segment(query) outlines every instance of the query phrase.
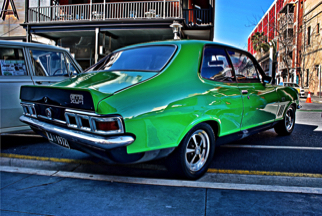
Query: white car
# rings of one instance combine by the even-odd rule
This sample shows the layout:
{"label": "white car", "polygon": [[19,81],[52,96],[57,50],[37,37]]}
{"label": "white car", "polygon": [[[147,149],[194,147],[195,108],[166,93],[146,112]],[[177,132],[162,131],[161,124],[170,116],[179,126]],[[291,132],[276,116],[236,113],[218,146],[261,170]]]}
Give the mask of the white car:
{"label": "white car", "polygon": [[23,112],[20,105],[19,93],[21,85],[49,85],[58,82],[82,72],[81,68],[69,53],[64,49],[48,45],[21,42],[3,41],[0,40],[0,105],[0,134],[4,133],[13,132],[29,129],[31,128],[27,125],[18,120]]}

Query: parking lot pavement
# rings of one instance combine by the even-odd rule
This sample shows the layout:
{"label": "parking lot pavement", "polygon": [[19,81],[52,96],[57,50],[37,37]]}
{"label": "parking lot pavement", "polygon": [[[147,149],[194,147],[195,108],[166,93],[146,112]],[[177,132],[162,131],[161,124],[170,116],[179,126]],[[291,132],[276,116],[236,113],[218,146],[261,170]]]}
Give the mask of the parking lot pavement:
{"label": "parking lot pavement", "polygon": [[322,213],[321,209],[322,195],[316,194],[283,193],[233,190],[222,190],[202,188],[160,186],[152,185],[118,183],[114,182],[100,180],[96,181],[84,179],[37,175],[6,172],[1,172],[1,196],[6,198],[1,200],[1,215],[97,215],[213,215],[217,214],[222,215],[256,215],[260,214],[269,215],[283,214],[292,215],[318,215]]}

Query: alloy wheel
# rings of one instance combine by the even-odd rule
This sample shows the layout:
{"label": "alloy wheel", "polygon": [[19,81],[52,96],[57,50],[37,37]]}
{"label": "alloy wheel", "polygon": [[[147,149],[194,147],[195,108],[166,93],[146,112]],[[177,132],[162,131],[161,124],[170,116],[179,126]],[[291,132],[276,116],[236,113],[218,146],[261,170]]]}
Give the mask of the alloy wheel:
{"label": "alloy wheel", "polygon": [[193,172],[196,172],[202,169],[202,168],[205,164],[206,163],[209,156],[210,146],[210,142],[209,137],[206,131],[202,130],[197,130],[191,135],[189,140],[186,145],[185,158],[185,163],[188,169]]}
{"label": "alloy wheel", "polygon": [[285,120],[285,124],[287,131],[291,131],[293,127],[294,123],[294,112],[291,106],[287,111],[286,113]]}

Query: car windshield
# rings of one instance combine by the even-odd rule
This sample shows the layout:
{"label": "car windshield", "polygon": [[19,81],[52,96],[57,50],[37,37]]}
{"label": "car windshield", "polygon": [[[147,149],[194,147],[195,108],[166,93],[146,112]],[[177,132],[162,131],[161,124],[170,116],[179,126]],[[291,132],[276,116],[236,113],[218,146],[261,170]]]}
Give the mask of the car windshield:
{"label": "car windshield", "polygon": [[177,48],[174,46],[145,46],[147,47],[142,47],[125,50],[120,51],[112,54],[110,58],[98,69],[103,70],[116,70],[137,71],[152,71],[157,72],[161,71],[170,59]]}

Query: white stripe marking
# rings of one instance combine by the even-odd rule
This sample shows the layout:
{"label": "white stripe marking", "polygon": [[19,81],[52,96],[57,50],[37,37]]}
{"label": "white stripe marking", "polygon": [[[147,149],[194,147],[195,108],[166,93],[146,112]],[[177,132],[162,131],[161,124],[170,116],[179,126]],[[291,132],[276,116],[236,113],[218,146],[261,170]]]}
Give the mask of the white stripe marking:
{"label": "white stripe marking", "polygon": [[247,184],[222,183],[195,181],[171,180],[143,178],[133,177],[113,176],[97,174],[78,173],[59,171],[50,171],[16,167],[1,166],[0,171],[4,172],[17,173],[31,174],[49,176],[68,178],[73,178],[91,180],[112,182],[125,183],[137,184],[150,185],[162,186],[183,187],[203,188],[216,189],[232,190],[255,191],[278,192],[295,193],[322,194],[322,188],[304,187],[289,186],[269,185]]}
{"label": "white stripe marking", "polygon": [[226,144],[228,145],[223,145],[220,147],[227,148],[246,148],[263,149],[286,149],[303,150],[322,150],[322,147],[306,147],[288,146],[271,146],[253,145],[242,145]]}

